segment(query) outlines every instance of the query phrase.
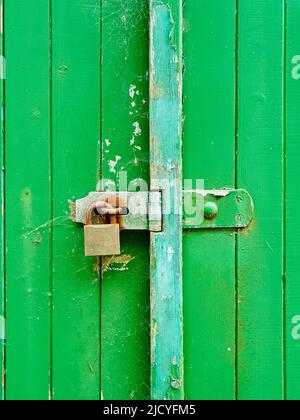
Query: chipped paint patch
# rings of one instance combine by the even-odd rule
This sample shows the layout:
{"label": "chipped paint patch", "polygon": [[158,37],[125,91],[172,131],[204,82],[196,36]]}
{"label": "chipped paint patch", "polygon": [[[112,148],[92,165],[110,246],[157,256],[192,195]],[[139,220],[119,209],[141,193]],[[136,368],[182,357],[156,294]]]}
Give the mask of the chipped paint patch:
{"label": "chipped paint patch", "polygon": [[40,245],[43,239],[43,238],[39,232],[37,232],[36,235],[35,234],[32,240],[33,245],[37,246]]}
{"label": "chipped paint patch", "polygon": [[129,96],[133,99],[134,99],[136,92],[137,86],[132,84],[131,83],[129,90]]}
{"label": "chipped paint patch", "polygon": [[171,247],[169,247],[168,250],[168,261],[169,263],[172,262],[175,252],[175,250]]}
{"label": "chipped paint patch", "polygon": [[128,265],[131,261],[135,260],[135,257],[128,255],[122,255],[120,256],[104,257],[103,259],[102,268],[103,272],[114,271],[127,271],[128,269]]}
{"label": "chipped paint patch", "polygon": [[61,77],[65,77],[67,74],[69,69],[68,66],[63,64],[64,65],[59,66],[58,71],[58,72]]}
{"label": "chipped paint patch", "polygon": [[139,122],[134,122],[133,125],[134,129],[135,127],[134,134],[137,137],[142,135],[142,130],[141,130]]}
{"label": "chipped paint patch", "polygon": [[167,163],[167,170],[170,172],[175,170],[176,168],[176,166],[173,160],[169,159]]}
{"label": "chipped paint patch", "polygon": [[115,159],[115,161],[111,160],[108,163],[110,172],[112,173],[116,173],[117,171],[116,172],[116,167],[118,163],[122,158],[120,156],[116,156]]}
{"label": "chipped paint patch", "polygon": [[[133,146],[135,145],[136,139],[142,135],[142,131],[140,125],[141,124],[137,121],[133,123],[134,130],[133,135],[130,141],[130,145]],[[140,146],[135,146],[135,150],[139,150],[138,151],[142,150]]]}
{"label": "chipped paint patch", "polygon": [[76,220],[76,203],[74,201],[70,200],[68,202],[69,206],[70,216],[71,221],[75,222]]}
{"label": "chipped paint patch", "polygon": [[[95,257],[95,260],[93,266],[93,271],[98,274],[100,273],[100,263],[101,257]],[[95,283],[92,284],[96,284],[98,282],[98,278],[97,278]]]}
{"label": "chipped paint patch", "polygon": [[156,345],[158,333],[158,326],[156,322],[154,320],[151,325],[151,362],[153,366],[155,364],[156,356]]}

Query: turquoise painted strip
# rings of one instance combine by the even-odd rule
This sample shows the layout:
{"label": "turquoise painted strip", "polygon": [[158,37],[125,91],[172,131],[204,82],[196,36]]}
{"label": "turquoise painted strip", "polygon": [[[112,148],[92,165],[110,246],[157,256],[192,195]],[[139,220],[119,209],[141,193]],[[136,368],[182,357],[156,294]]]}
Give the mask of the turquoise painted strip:
{"label": "turquoise painted strip", "polygon": [[173,186],[170,191],[171,203],[171,212],[163,216],[163,233],[152,233],[151,238],[151,345],[152,399],[184,399],[183,366],[182,276],[182,218],[181,211],[175,211],[182,208],[182,4],[181,0],[173,0],[165,1],[151,0],[150,5],[150,135],[151,185],[152,190],[163,190],[163,208],[165,213],[168,205],[167,198],[166,182]]}

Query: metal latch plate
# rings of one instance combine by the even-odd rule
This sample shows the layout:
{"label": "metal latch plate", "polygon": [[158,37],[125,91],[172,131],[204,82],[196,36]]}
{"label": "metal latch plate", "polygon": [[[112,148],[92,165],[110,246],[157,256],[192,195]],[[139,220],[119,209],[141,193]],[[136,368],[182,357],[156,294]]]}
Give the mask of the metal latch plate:
{"label": "metal latch plate", "polygon": [[107,201],[115,207],[116,204],[128,209],[128,214],[120,215],[120,227],[124,230],[148,230],[156,232],[161,231],[162,227],[161,198],[161,192],[120,192],[116,193],[112,192],[92,192],[86,197],[76,201],[75,210],[76,208],[75,220],[77,223],[86,224],[87,211],[94,202],[101,201]]}
{"label": "metal latch plate", "polygon": [[[224,189],[220,190],[192,190],[183,192],[183,229],[213,229],[246,228],[250,223],[253,217],[254,211],[254,206],[253,201],[249,193],[243,189]],[[86,197],[76,201],[76,209],[75,220],[77,223],[86,224],[86,217],[87,211],[94,202],[99,201],[107,201],[113,205],[121,205],[128,208],[128,214],[120,215],[120,228],[123,230],[148,230],[154,232],[162,232],[163,214],[162,193],[158,192],[92,192]],[[215,208],[215,212],[210,210]]]}
{"label": "metal latch plate", "polygon": [[[251,223],[254,212],[254,206],[253,201],[249,193],[243,189],[224,189],[218,190],[188,191],[184,192],[184,202],[183,223],[184,229],[216,229],[239,228],[246,228]],[[185,211],[190,207],[197,208],[197,212],[190,214]],[[211,213],[211,208],[215,209],[215,213]],[[206,210],[208,210],[208,214],[206,216]],[[187,202],[193,204],[187,205]]]}

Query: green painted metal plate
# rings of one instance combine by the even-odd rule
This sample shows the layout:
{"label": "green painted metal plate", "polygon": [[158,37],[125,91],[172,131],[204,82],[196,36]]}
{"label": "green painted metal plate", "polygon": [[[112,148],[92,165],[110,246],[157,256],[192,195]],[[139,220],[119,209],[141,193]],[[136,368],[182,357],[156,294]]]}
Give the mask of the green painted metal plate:
{"label": "green painted metal plate", "polygon": [[254,212],[254,204],[251,197],[247,191],[243,190],[216,190],[214,191],[184,192],[184,204],[183,227],[186,229],[217,229],[240,228],[246,228],[251,223]]}

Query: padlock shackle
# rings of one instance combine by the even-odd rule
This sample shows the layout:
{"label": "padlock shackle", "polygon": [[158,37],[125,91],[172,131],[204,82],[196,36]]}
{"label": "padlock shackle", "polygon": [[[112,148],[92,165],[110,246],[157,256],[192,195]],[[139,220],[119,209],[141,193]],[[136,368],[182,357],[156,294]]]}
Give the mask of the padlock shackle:
{"label": "padlock shackle", "polygon": [[[124,209],[120,207],[114,208],[112,205],[105,201],[97,201],[93,203],[90,206],[87,211],[86,224],[88,225],[92,225],[93,223],[93,214],[97,212],[100,217],[102,218],[107,215],[112,216],[116,216],[121,214],[123,210]],[[116,222],[116,220],[112,222]]]}

